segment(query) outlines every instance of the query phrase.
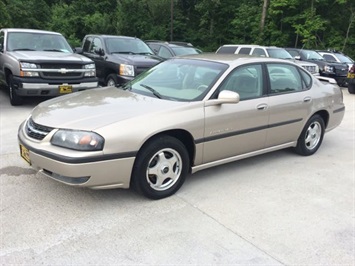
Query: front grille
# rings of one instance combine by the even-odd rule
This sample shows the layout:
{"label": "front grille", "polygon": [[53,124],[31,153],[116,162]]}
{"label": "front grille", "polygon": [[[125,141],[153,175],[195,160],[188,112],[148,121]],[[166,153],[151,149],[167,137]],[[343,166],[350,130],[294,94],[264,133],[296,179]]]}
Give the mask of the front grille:
{"label": "front grille", "polygon": [[[42,78],[47,78],[45,79],[52,78],[58,79],[67,78],[81,78],[83,74],[82,72],[74,72],[71,70],[79,70],[83,69],[83,65],[79,64],[58,63],[51,63],[53,64],[47,63],[41,63],[40,65],[41,69],[54,70],[54,72],[50,71],[44,72],[46,71],[42,71],[41,74]],[[67,71],[62,72],[59,70],[64,69]]]}
{"label": "front grille", "polygon": [[341,76],[347,76],[348,70],[348,69],[344,67],[345,68],[336,68],[335,71],[336,75]]}
{"label": "front grille", "polygon": [[83,68],[81,64],[76,64],[58,63],[41,63],[40,65],[42,69],[63,69],[61,68],[70,69],[81,69]]}
{"label": "front grille", "polygon": [[40,125],[36,123],[30,118],[27,122],[25,128],[27,135],[32,138],[39,140],[42,140],[47,134],[53,130],[53,128]]}

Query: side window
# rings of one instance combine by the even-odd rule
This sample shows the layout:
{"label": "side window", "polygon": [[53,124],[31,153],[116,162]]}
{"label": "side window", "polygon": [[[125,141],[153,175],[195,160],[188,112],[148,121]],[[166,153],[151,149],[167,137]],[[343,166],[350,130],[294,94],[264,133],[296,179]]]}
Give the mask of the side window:
{"label": "side window", "polygon": [[234,54],[238,47],[239,46],[223,46],[219,48],[216,53],[223,54]]}
{"label": "side window", "polygon": [[302,81],[299,70],[296,66],[285,64],[267,64],[267,69],[270,79],[270,94],[290,93],[291,92],[301,91],[303,87],[302,85]]}
{"label": "side window", "polygon": [[168,58],[172,57],[172,55],[169,50],[165,47],[162,46],[159,51],[158,55],[164,58]]}
{"label": "side window", "polygon": [[260,56],[262,57],[266,57],[266,54],[264,50],[260,48],[255,48],[252,53],[252,55]]}
{"label": "side window", "polygon": [[89,52],[90,45],[92,41],[93,38],[91,37],[90,37],[86,38],[86,39],[83,46],[83,52]]}
{"label": "side window", "polygon": [[292,57],[299,56],[299,53],[297,51],[293,50],[287,50],[291,55]]}
{"label": "side window", "polygon": [[90,53],[99,54],[101,53],[98,51],[103,50],[103,46],[101,40],[97,38],[94,38],[93,43],[90,49]]}
{"label": "side window", "polygon": [[251,50],[251,48],[243,47],[241,48],[240,49],[238,53],[239,54],[244,54],[249,55],[249,54]]}
{"label": "side window", "polygon": [[312,79],[310,75],[304,71],[302,70],[304,69],[300,69],[300,71],[302,78],[304,86],[305,91],[306,90],[311,88],[312,84]]}
{"label": "side window", "polygon": [[326,54],[323,54],[323,57],[326,61],[337,62],[336,58],[334,56]]}
{"label": "side window", "polygon": [[258,64],[256,65],[249,65],[236,68],[225,80],[221,86],[220,91],[224,90],[228,90],[236,92],[240,95],[240,100],[243,100],[255,98],[262,96],[263,92],[263,81],[262,66]]}
{"label": "side window", "polygon": [[0,32],[0,51],[2,52],[4,48],[4,33],[2,32]]}

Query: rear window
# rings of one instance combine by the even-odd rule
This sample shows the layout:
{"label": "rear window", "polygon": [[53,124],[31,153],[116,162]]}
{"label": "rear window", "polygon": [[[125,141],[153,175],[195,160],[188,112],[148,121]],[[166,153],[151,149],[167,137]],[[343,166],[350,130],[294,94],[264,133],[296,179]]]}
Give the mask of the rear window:
{"label": "rear window", "polygon": [[238,47],[238,46],[223,46],[219,48],[216,53],[221,54],[234,54]]}

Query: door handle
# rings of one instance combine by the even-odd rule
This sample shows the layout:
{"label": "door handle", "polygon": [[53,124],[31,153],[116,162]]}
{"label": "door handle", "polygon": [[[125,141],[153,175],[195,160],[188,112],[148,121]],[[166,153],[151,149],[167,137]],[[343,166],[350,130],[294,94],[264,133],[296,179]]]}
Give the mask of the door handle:
{"label": "door handle", "polygon": [[263,110],[267,109],[268,105],[264,103],[262,104],[257,105],[257,110]]}
{"label": "door handle", "polygon": [[302,100],[305,102],[309,102],[313,99],[309,96],[307,97],[306,97]]}

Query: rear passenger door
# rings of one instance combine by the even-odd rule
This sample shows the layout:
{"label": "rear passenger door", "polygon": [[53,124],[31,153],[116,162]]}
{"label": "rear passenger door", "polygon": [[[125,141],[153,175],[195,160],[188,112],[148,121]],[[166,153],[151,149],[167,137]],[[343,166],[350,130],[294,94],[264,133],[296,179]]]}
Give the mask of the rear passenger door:
{"label": "rear passenger door", "polygon": [[96,74],[98,78],[99,78],[101,82],[104,82],[105,76],[105,62],[103,54],[105,49],[102,40],[97,37],[91,36],[85,40],[83,47],[83,55],[84,55],[91,59],[95,62],[96,70]]}
{"label": "rear passenger door", "polygon": [[311,86],[312,78],[302,69],[294,65],[279,63],[266,63],[266,69],[269,79],[268,93],[269,97],[268,105],[269,111],[269,127],[267,134],[266,147],[285,144],[297,140],[304,123],[305,123],[304,119],[311,113],[311,104],[312,98],[309,89]]}

